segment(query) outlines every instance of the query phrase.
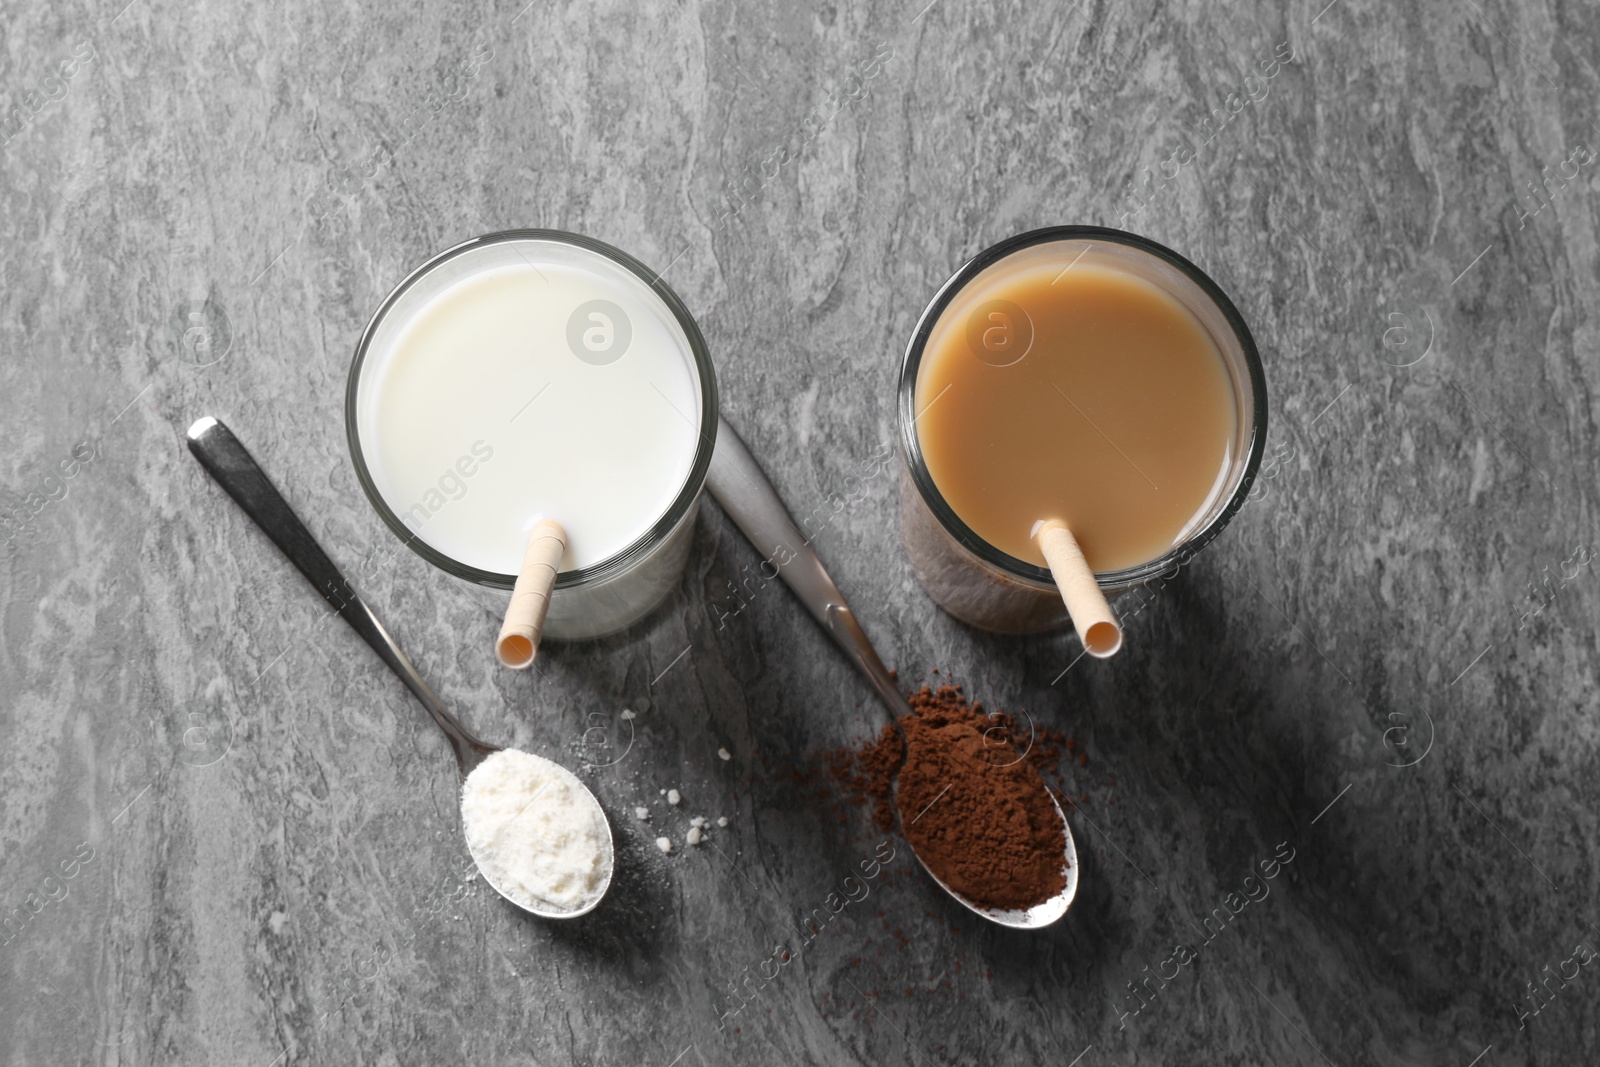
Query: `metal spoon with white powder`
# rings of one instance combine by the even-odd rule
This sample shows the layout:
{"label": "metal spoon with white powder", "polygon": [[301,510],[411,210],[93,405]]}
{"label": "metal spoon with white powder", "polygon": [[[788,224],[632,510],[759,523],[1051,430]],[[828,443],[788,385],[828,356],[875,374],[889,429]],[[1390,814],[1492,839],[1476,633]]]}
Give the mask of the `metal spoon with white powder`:
{"label": "metal spoon with white powder", "polygon": [[507,900],[544,918],[574,918],[595,909],[609,886],[614,865],[614,847],[609,823],[593,794],[568,769],[535,754],[488,745],[466,730],[438,699],[384,625],[353,589],[235,435],[217,419],[205,416],[188,429],[189,449],[204,467],[422,703],[452,746],[461,776],[463,824],[469,850],[486,881]]}

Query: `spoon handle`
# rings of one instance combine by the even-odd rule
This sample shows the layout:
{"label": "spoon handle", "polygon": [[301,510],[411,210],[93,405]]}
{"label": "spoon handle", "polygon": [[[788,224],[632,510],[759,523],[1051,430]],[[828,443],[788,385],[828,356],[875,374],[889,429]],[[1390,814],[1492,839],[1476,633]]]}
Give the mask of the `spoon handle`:
{"label": "spoon handle", "polygon": [[778,494],[737,433],[725,420],[720,418],[708,482],[712,495],[817,621],[862,672],[895,718],[911,713],[908,703],[857,621],[843,594],[828,574],[814,549],[794,524]]}
{"label": "spoon handle", "polygon": [[467,732],[442,704],[380,620],[355,591],[236,436],[220,420],[205,416],[188,428],[188,447],[201,464],[310,582],[418,698],[450,740],[465,774],[467,753],[488,748]]}

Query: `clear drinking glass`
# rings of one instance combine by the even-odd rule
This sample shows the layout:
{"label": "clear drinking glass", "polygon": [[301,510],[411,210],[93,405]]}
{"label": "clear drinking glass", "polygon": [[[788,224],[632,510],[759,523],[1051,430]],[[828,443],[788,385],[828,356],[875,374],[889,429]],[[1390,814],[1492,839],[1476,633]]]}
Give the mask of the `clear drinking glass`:
{"label": "clear drinking glass", "polygon": [[[459,582],[490,611],[503,614],[517,575],[484,570],[460,561],[429,543],[424,530],[410,528],[398,514],[409,502],[387,500],[373,478],[363,447],[363,427],[376,417],[373,390],[364,372],[373,353],[384,353],[421,309],[457,282],[479,272],[525,263],[566,263],[580,265],[588,257],[600,256],[625,269],[639,283],[634,294],[681,342],[697,392],[697,410],[680,414],[697,420],[698,445],[688,475],[666,512],[640,537],[615,554],[591,566],[561,572],[556,579],[543,634],[552,639],[586,639],[622,629],[641,618],[664,599],[678,581],[687,559],[694,519],[715,444],[718,398],[714,367],[700,330],[679,297],[652,271],[627,254],[598,240],[559,231],[524,229],[497,232],[466,241],[433,257],[403,280],[380,305],[357,344],[348,377],[346,401],[347,438],[358,480],[383,521],[408,548]],[[498,384],[487,380],[482,387],[492,391]]]}
{"label": "clear drinking glass", "polygon": [[902,457],[900,504],[902,536],[913,569],[933,599],[949,614],[975,627],[1002,633],[1034,633],[1068,627],[1071,623],[1049,570],[1010,555],[982,539],[958,516],[941,495],[922,457],[915,421],[923,406],[917,395],[924,346],[941,316],[964,287],[992,271],[1014,269],[1018,258],[1046,260],[1065,268],[1077,262],[1130,273],[1168,293],[1196,317],[1219,350],[1233,388],[1237,421],[1224,472],[1199,512],[1190,520],[1169,552],[1135,567],[1096,574],[1099,586],[1110,596],[1162,576],[1170,577],[1221,531],[1246,500],[1265,446],[1268,411],[1264,373],[1253,338],[1234,304],[1206,274],[1183,257],[1153,241],[1121,230],[1087,226],[1061,226],[1031,231],[1006,240],[978,254],[941,287],[923,313],[905,354],[898,390],[898,419]]}

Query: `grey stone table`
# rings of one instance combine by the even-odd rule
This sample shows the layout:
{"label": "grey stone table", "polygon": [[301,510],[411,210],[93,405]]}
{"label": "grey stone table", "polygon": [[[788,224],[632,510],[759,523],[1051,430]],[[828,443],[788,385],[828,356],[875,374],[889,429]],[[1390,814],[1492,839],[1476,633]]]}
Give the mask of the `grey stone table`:
{"label": "grey stone table", "polygon": [[[1596,706],[1600,531],[1596,526],[1600,8],[1577,2],[1199,4],[769,3],[177,4],[164,0],[9,4],[0,31],[0,492],[6,549],[0,573],[0,1059],[13,1064],[894,1063],[1567,1064],[1600,1056]],[[491,617],[389,536],[359,492],[342,440],[342,376],[365,318],[405,271],[462,237],[518,225],[578,230],[629,249],[662,272],[700,319],[719,366],[723,401],[908,681],[953,676],[994,706],[1024,710],[1082,740],[1089,762],[1072,767],[1084,889],[1066,920],[1031,936],[984,926],[941,897],[899,846],[866,897],[833,909],[844,876],[883,845],[861,811],[830,802],[813,780],[822,754],[871,730],[870,694],[782,588],[749,581],[758,558],[711,502],[701,506],[689,572],[665,609],[620,637],[550,648],[537,675],[490,669]],[[1069,636],[1003,640],[963,628],[931,606],[898,548],[892,391],[903,342],[930,293],[969,255],[1014,232],[1064,221],[1123,226],[1180,249],[1233,293],[1262,344],[1274,407],[1261,489],[1224,536],[1176,581],[1124,608],[1131,648],[1110,664],[1078,660]],[[619,883],[592,917],[560,926],[523,917],[469,875],[448,751],[412,700],[185,454],[181,431],[203,413],[227,419],[376,604],[449,704],[484,734],[584,765],[619,834]],[[772,952],[818,911],[827,921],[790,963]],[[730,818],[697,850],[680,845],[689,815]],[[1246,876],[1277,856],[1279,876],[1245,900]]]}

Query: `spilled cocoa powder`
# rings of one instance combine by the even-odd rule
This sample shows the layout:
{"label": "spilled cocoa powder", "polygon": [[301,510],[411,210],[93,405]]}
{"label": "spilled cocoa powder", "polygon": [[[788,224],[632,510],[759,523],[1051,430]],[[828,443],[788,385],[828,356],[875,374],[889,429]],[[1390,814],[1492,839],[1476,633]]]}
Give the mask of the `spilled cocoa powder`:
{"label": "spilled cocoa powder", "polygon": [[967,898],[992,907],[1025,909],[1044,902],[1065,888],[1064,834],[1041,771],[1053,774],[1065,748],[1069,754],[1076,744],[1056,732],[1019,726],[1009,714],[985,712],[981,704],[967,701],[959,686],[942,685],[936,689],[925,686],[908,697],[913,712],[899,721],[900,732],[888,725],[864,748],[827,754],[829,776],[851,797],[872,804],[874,825],[886,831],[894,828],[897,779],[900,828],[918,855],[941,880]]}

